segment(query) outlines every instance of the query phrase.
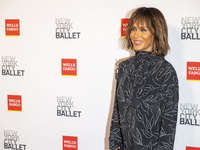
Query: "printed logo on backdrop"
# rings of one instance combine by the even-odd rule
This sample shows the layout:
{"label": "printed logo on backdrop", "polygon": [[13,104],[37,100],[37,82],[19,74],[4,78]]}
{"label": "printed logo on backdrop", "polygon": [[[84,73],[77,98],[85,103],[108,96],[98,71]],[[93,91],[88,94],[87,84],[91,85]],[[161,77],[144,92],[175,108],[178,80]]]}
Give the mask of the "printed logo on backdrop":
{"label": "printed logo on backdrop", "polygon": [[74,109],[74,101],[72,101],[72,97],[61,96],[57,96],[57,104],[58,102],[57,109],[57,116],[72,117],[80,117],[81,111],[78,111]]}
{"label": "printed logo on backdrop", "polygon": [[187,62],[187,80],[190,81],[200,81],[200,62]]}
{"label": "printed logo on backdrop", "polygon": [[196,147],[192,147],[186,146],[186,150],[200,150],[200,148]]}
{"label": "printed logo on backdrop", "polygon": [[75,59],[62,59],[61,62],[61,67],[62,67],[61,69],[62,71],[61,70],[62,76],[77,76],[77,60]]}
{"label": "printed logo on backdrop", "polygon": [[21,142],[19,138],[21,136],[19,136],[17,131],[8,130],[4,130],[4,149],[19,150],[26,150],[26,146],[25,144],[21,144]]}
{"label": "printed logo on backdrop", "polygon": [[19,19],[5,19],[5,32],[6,36],[20,36],[20,23]]}
{"label": "printed logo on backdrop", "polygon": [[183,125],[198,126],[200,126],[200,108],[198,104],[190,103],[180,103],[180,124]]}
{"label": "printed logo on backdrop", "polygon": [[121,19],[121,37],[125,37],[126,35],[126,28],[128,24],[129,19],[125,18],[123,19]]}
{"label": "printed logo on backdrop", "polygon": [[24,76],[24,74],[25,70],[17,70],[16,67],[18,67],[18,61],[17,61],[15,56],[2,56],[1,59],[2,65],[3,63],[2,68],[2,75],[5,76]]}
{"label": "printed logo on backdrop", "polygon": [[22,112],[22,99],[21,95],[8,95],[7,97],[8,107],[8,111]]}
{"label": "printed logo on backdrop", "polygon": [[78,31],[74,31],[73,26],[73,22],[72,24],[71,18],[57,18],[55,19],[56,27],[56,31],[55,29],[56,33],[56,39],[79,39],[80,37],[80,33],[82,33]]}
{"label": "printed logo on backdrop", "polygon": [[181,20],[182,27],[181,30],[181,39],[184,40],[200,40],[200,17],[182,17]]}
{"label": "printed logo on backdrop", "polygon": [[69,136],[63,136],[63,150],[78,150],[78,138],[77,137]]}

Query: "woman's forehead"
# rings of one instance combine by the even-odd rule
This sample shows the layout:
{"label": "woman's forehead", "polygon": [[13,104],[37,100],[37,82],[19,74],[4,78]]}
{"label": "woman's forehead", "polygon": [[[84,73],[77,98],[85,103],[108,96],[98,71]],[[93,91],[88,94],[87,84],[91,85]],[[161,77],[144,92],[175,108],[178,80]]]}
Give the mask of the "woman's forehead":
{"label": "woman's forehead", "polygon": [[133,21],[132,26],[138,27],[141,28],[139,27],[144,27],[151,31],[153,33],[154,32],[154,28],[152,27],[151,20],[148,18],[143,17],[145,18],[141,18],[135,19]]}

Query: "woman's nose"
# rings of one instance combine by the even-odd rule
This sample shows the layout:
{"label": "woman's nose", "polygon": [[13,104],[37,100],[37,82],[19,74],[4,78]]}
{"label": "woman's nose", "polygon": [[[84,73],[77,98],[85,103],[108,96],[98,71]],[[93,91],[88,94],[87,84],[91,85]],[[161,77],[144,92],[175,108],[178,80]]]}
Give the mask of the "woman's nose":
{"label": "woman's nose", "polygon": [[138,29],[135,33],[134,37],[139,37],[140,34]]}

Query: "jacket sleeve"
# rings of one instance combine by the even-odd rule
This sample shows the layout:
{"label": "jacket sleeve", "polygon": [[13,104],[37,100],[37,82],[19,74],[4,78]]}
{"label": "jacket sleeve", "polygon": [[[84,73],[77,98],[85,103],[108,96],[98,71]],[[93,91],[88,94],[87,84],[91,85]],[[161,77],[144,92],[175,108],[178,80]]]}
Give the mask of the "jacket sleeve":
{"label": "jacket sleeve", "polygon": [[161,122],[161,126],[159,136],[158,150],[173,150],[176,129],[177,117],[178,108],[179,94],[178,80],[177,77],[175,70],[172,69],[172,72],[168,72],[165,77],[165,82],[162,84],[166,87],[164,88],[165,90],[164,96],[165,98],[164,103],[162,111]]}
{"label": "jacket sleeve", "polygon": [[[117,81],[116,86],[115,99],[113,111],[110,130],[109,144],[109,148],[113,150],[117,149],[117,148],[122,146],[122,139],[120,125],[120,118],[118,104],[117,94],[117,90],[119,82],[119,68],[118,70],[118,74],[117,72],[116,77]],[[121,148],[119,149],[121,150]]]}

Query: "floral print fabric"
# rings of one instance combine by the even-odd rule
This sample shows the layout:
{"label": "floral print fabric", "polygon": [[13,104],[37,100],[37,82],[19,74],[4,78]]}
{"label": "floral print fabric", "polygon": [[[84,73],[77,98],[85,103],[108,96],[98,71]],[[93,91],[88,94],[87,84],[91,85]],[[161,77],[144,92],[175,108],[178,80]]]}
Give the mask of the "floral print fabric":
{"label": "floral print fabric", "polygon": [[109,143],[110,149],[116,149],[120,146],[120,150],[173,150],[174,141],[176,128],[178,105],[179,92],[178,87],[178,81],[176,73],[172,65],[161,56],[157,56],[152,52],[141,51],[137,51],[135,56],[127,60],[120,63],[118,70],[117,83],[113,113],[111,124]]}

